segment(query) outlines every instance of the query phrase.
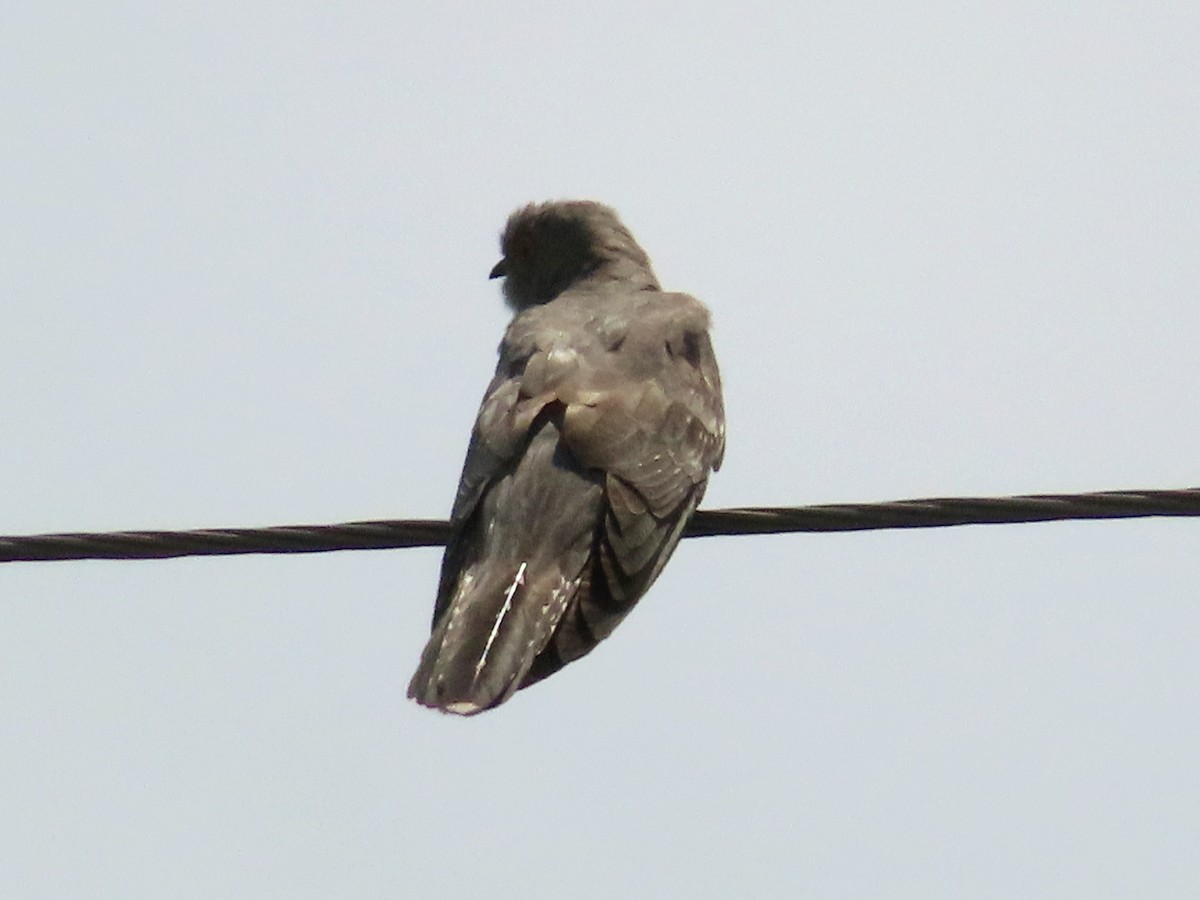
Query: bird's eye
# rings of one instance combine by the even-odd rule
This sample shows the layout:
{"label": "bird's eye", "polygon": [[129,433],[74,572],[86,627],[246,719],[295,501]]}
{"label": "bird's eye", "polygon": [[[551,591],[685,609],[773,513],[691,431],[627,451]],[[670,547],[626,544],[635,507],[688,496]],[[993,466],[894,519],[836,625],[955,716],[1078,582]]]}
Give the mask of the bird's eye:
{"label": "bird's eye", "polygon": [[508,248],[506,248],[506,256],[510,258],[516,258],[521,260],[528,259],[533,255],[535,243],[531,235],[526,232],[520,232],[514,236]]}

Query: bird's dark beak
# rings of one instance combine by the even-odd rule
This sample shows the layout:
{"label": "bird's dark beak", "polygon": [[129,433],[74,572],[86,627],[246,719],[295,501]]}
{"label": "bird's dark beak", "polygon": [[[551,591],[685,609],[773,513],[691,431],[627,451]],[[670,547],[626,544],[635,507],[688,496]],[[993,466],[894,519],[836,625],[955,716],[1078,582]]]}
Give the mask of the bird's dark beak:
{"label": "bird's dark beak", "polygon": [[502,258],[491,270],[489,274],[489,280],[506,276],[507,274],[507,260]]}

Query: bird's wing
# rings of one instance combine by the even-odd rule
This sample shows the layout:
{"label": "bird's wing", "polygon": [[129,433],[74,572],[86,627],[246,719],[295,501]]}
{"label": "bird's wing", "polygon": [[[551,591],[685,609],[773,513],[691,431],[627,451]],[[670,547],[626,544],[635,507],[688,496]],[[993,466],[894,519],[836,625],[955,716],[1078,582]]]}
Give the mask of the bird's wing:
{"label": "bird's wing", "polygon": [[719,373],[709,338],[707,310],[689,296],[659,294],[652,307],[638,310],[625,329],[615,329],[603,351],[595,351],[580,361],[576,376],[559,387],[558,395],[565,408],[563,436],[566,445],[585,468],[604,473],[603,520],[598,529],[593,570],[562,618],[550,643],[531,671],[528,684],[587,652],[612,631],[656,579],[678,543],[685,523],[703,496],[709,473],[720,465],[724,449],[724,416]]}
{"label": "bird's wing", "polygon": [[471,537],[471,521],[478,517],[482,500],[503,478],[511,475],[527,450],[537,423],[549,406],[559,402],[554,386],[575,374],[573,361],[553,352],[552,337],[536,327],[523,330],[510,328],[519,338],[505,340],[501,345],[496,372],[484,395],[473,429],[450,518],[452,534],[444,557],[433,619],[435,624],[447,607]]}

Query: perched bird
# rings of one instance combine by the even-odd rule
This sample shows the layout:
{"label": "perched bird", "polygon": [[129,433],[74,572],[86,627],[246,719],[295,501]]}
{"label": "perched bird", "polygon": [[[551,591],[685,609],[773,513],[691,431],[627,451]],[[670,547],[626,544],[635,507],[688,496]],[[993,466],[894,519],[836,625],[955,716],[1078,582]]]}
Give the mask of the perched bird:
{"label": "perched bird", "polygon": [[443,560],[430,637],[407,693],[420,704],[465,716],[482,712],[589,652],[616,627],[660,574],[723,455],[725,434],[720,378],[710,342],[708,309],[690,295],[662,292],[647,256],[612,209],[594,202],[563,201],[525,206],[510,217],[501,236],[502,258],[490,275],[504,278],[503,293],[514,314],[499,349],[499,363],[478,412],[451,516],[452,533]]}

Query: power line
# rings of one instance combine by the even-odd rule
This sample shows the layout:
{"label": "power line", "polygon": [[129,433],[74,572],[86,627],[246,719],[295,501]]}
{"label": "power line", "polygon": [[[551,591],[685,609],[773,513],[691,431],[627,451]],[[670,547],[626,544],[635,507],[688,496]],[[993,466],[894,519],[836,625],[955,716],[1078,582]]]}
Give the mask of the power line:
{"label": "power line", "polygon": [[[1176,490],[1150,490],[976,498],[931,498],[878,503],[837,504],[796,507],[757,507],[696,511],[683,534],[687,537],[850,531],[1096,519],[1200,516],[1200,487]],[[173,531],[144,531],[52,534],[0,537],[0,562],[99,559],[143,559],[214,555],[300,553],[444,546],[451,530],[448,522],[440,520],[381,520],[324,525]]]}

